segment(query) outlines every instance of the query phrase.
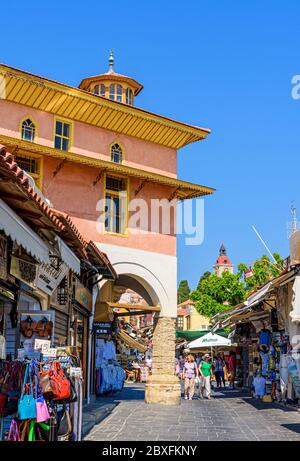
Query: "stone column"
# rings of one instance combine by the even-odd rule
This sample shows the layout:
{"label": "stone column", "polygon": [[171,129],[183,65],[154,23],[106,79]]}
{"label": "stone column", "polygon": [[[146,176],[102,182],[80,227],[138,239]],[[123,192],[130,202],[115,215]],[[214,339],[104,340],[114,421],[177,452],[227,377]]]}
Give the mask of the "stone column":
{"label": "stone column", "polygon": [[149,378],[146,384],[145,393],[145,399],[146,403],[156,403],[170,405],[179,405],[181,401],[181,388],[179,380],[175,375],[175,318],[159,317],[154,330],[153,339],[152,375]]}

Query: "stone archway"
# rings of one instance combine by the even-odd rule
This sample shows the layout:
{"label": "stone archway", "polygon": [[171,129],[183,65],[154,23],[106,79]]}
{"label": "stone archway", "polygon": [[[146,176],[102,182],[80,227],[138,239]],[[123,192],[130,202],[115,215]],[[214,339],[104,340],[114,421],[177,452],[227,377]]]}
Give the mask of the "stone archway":
{"label": "stone archway", "polygon": [[[153,352],[152,375],[146,385],[145,394],[145,402],[150,403],[158,403],[171,405],[180,403],[181,390],[179,381],[175,374],[175,325],[177,313],[177,261],[176,257],[118,246],[101,244],[101,248],[109,254],[110,259],[120,280],[138,288],[149,300],[151,305],[159,305],[161,309],[153,334]],[[99,284],[100,290],[105,289],[106,282],[102,280]]]}

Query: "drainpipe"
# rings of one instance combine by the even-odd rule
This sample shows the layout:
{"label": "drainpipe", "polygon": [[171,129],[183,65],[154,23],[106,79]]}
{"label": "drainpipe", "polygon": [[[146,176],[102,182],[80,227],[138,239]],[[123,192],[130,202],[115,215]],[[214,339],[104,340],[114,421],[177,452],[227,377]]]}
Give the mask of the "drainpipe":
{"label": "drainpipe", "polygon": [[90,402],[90,392],[91,372],[91,363],[92,359],[91,355],[92,341],[92,331],[94,319],[95,305],[97,299],[99,288],[97,287],[99,287],[98,283],[104,278],[102,277],[101,279],[97,280],[97,284],[94,285],[92,291],[92,307],[91,314],[89,320],[89,332],[88,353],[88,357],[87,378],[87,404],[91,403]]}

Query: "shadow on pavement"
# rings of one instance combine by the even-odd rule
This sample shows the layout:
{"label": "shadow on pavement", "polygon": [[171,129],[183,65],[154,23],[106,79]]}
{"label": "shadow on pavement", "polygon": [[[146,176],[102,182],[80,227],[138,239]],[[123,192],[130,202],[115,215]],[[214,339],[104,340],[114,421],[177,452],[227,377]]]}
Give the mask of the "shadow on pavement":
{"label": "shadow on pavement", "polygon": [[298,434],[300,434],[300,424],[282,424],[281,427],[283,427],[294,432]]}
{"label": "shadow on pavement", "polygon": [[132,384],[126,383],[122,391],[121,392],[117,392],[112,395],[107,394],[97,398],[96,402],[104,402],[102,401],[110,402],[118,404],[120,401],[131,400],[129,401],[140,400],[144,400],[145,392],[145,386],[142,384],[138,383],[134,383]]}

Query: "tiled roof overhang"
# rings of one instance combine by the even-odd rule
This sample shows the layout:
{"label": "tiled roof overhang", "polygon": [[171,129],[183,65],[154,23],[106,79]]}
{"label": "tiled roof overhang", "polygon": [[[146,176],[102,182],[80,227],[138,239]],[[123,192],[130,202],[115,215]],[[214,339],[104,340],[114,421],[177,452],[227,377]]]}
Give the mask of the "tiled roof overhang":
{"label": "tiled roof overhang", "polygon": [[14,160],[14,156],[9,152],[5,146],[0,145],[0,197],[27,223],[33,227],[52,231],[59,235],[72,249],[80,259],[87,259],[98,269],[101,275],[100,267],[106,267],[105,276],[115,279],[117,275],[106,255],[99,250],[93,242],[86,242],[68,215],[49,206],[33,189],[30,185],[28,178]]}

